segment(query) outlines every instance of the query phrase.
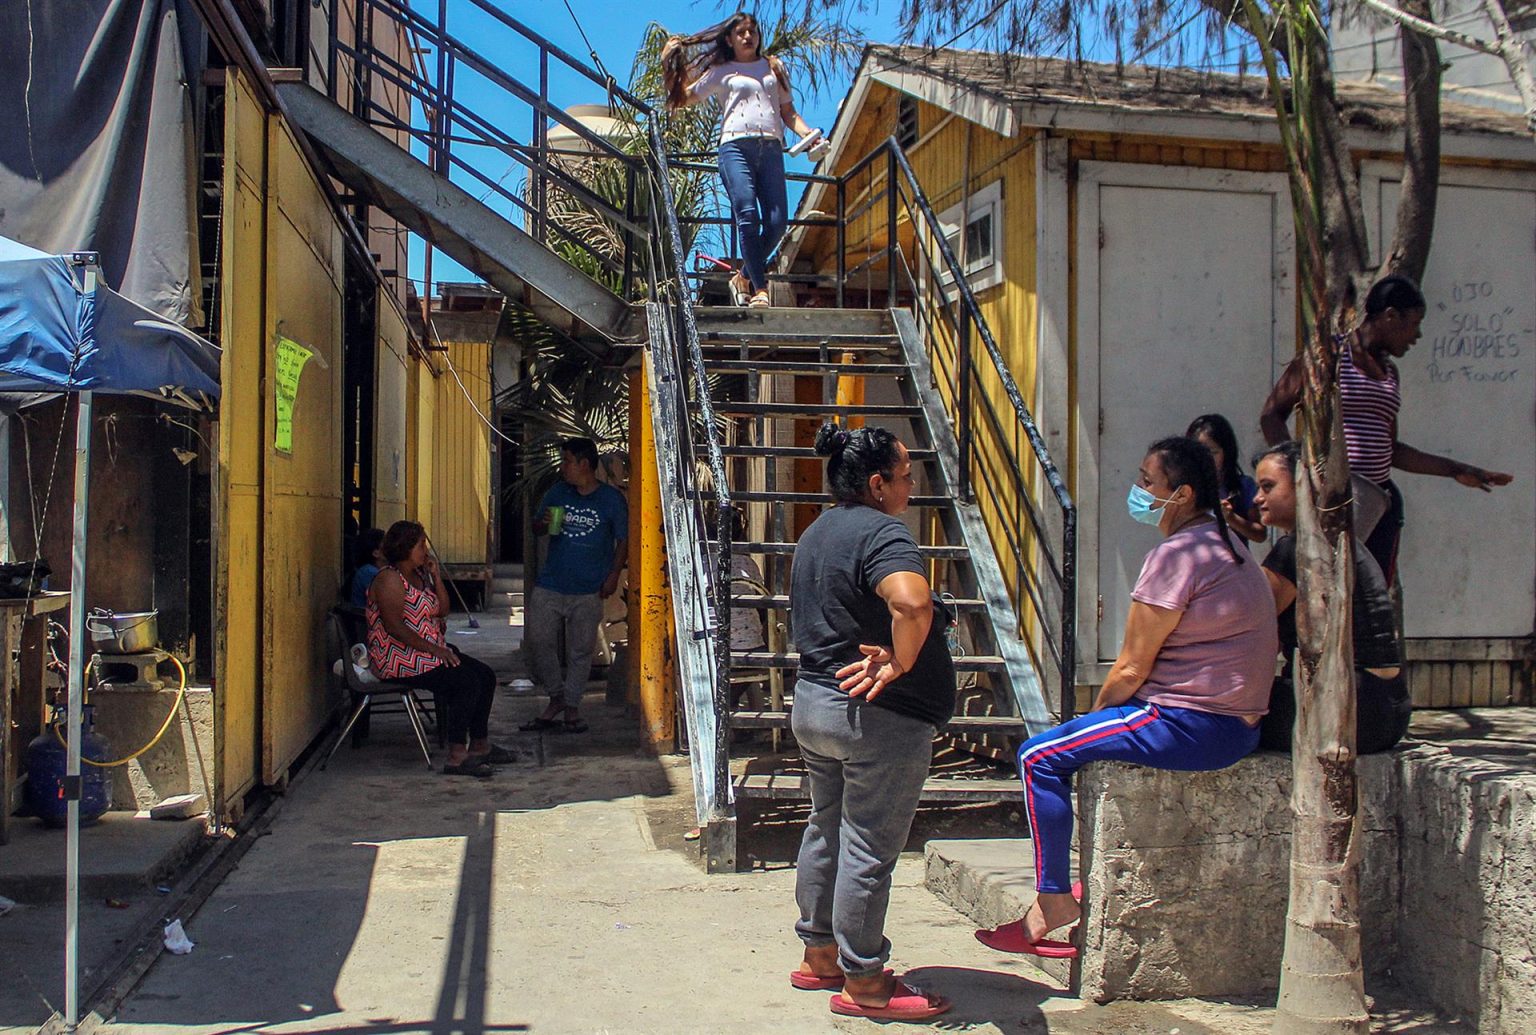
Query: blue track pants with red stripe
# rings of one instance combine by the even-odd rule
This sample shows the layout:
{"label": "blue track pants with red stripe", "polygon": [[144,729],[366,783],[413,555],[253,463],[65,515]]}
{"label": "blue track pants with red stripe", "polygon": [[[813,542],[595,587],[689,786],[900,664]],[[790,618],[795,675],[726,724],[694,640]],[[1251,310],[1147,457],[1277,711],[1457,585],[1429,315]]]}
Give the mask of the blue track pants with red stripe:
{"label": "blue track pants with red stripe", "polygon": [[1029,739],[1019,749],[1019,769],[1034,849],[1037,891],[1064,894],[1071,890],[1070,847],[1073,819],[1071,776],[1089,762],[1111,760],[1176,771],[1205,771],[1226,768],[1256,749],[1260,731],[1237,717],[1133,701],[1129,704],[1087,713]]}

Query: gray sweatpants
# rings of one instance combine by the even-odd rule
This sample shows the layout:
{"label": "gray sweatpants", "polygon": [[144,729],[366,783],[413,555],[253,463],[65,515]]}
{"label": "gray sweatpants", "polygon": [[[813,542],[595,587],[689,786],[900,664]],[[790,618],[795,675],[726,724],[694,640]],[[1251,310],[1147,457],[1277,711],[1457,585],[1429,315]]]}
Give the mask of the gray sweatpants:
{"label": "gray sweatpants", "polygon": [[[603,610],[602,599],[598,593],[578,595],[561,593],[541,587],[535,587],[525,614],[525,638],[532,678],[536,685],[547,693],[553,702],[562,702],[568,708],[579,708],[590,675],[597,633]],[[560,652],[560,634],[563,628],[565,636],[566,656],[563,674]]]}
{"label": "gray sweatpants", "polygon": [[797,862],[796,896],[801,915],[795,930],[807,946],[838,944],[840,966],[850,977],[880,974],[892,950],[883,933],[893,869],[907,838],[931,760],[935,726],[800,679],[796,684],[792,713],[792,729],[808,771],[812,808]]}

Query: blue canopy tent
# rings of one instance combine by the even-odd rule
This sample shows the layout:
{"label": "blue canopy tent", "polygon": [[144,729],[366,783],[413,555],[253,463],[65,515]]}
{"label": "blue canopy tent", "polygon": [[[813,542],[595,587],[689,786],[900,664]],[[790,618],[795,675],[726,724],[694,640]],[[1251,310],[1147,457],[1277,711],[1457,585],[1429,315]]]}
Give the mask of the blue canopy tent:
{"label": "blue canopy tent", "polygon": [[193,407],[210,407],[219,394],[219,351],[213,344],[131,301],[99,282],[95,252],[53,256],[0,236],[0,393],[74,393],[78,400],[75,453],[68,716],[66,885],[65,1022],[72,1031],[79,1022],[78,981],[79,803],[82,698],[85,657],[85,565],[93,393],[144,395]]}

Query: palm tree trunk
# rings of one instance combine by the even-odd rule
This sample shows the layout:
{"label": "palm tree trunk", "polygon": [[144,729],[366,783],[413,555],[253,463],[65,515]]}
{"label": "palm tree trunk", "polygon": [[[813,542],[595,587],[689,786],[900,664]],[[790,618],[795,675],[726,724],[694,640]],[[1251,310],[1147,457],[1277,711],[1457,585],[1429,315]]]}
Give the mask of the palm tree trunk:
{"label": "palm tree trunk", "polygon": [[[1364,1035],[1370,1025],[1363,987],[1359,916],[1354,674],[1351,611],[1353,563],[1348,461],[1338,402],[1338,330],[1353,327],[1354,278],[1365,268],[1365,233],[1353,170],[1335,100],[1320,6],[1317,0],[1300,0],[1282,26],[1291,74],[1289,112],[1282,93],[1275,53],[1261,38],[1285,140],[1299,243],[1298,272],[1302,292],[1304,392],[1298,422],[1303,454],[1298,476],[1296,727],[1293,738],[1293,831],[1286,937],[1274,1031],[1283,1035]],[[1253,25],[1263,24],[1256,2],[1244,0]]]}

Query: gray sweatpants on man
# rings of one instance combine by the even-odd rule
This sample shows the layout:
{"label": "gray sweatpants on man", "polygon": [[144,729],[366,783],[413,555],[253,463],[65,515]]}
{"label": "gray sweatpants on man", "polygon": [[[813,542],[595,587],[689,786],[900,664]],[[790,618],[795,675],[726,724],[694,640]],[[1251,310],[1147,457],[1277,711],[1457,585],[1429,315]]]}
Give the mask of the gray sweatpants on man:
{"label": "gray sweatpants on man", "polygon": [[[570,708],[578,708],[590,676],[597,632],[602,617],[603,603],[599,594],[566,594],[536,586],[525,612],[524,633],[532,679],[552,700]],[[560,652],[560,634],[563,629],[567,654],[563,673]]]}
{"label": "gray sweatpants on man", "polygon": [[881,974],[892,948],[884,933],[893,869],[910,831],[923,784],[930,767],[935,726],[804,680],[796,682],[791,726],[808,771],[812,808],[797,862],[796,896],[801,915],[795,930],[807,946],[838,945],[840,967],[851,977]]}

